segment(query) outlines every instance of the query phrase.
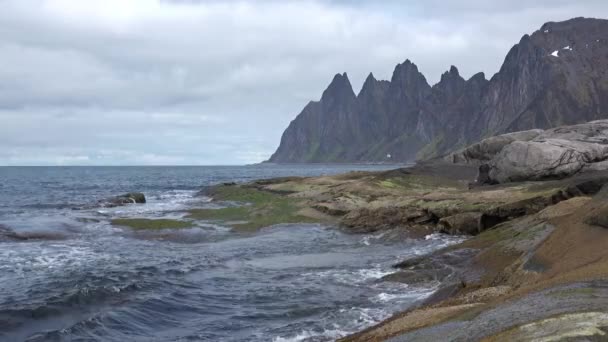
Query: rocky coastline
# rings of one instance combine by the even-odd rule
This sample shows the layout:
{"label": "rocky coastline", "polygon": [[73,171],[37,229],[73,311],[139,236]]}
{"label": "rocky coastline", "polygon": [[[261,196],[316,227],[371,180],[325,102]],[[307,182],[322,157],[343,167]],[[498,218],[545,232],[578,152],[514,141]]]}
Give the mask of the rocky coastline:
{"label": "rocky coastline", "polygon": [[[413,286],[433,282],[442,284],[435,293],[413,307],[359,333],[345,337],[341,341],[482,341],[545,340],[601,340],[608,332],[608,249],[608,163],[608,119],[569,126],[511,133],[486,139],[444,157],[389,171],[361,171],[329,176],[311,177],[285,177],[242,183],[227,182],[201,189],[199,196],[219,203],[218,207],[191,208],[181,219],[118,218],[111,223],[137,231],[188,228],[196,221],[216,222],[246,235],[270,226],[288,223],[323,223],[353,234],[381,233],[386,240],[422,239],[432,234],[468,236],[463,242],[439,250],[431,254],[394,262],[395,273],[384,276],[380,281],[404,283]],[[106,207],[145,202],[144,194],[130,193],[100,202]],[[16,240],[9,231],[0,227],[0,236]]]}
{"label": "rocky coastline", "polygon": [[293,177],[257,181],[245,184],[224,184],[204,189],[201,193],[218,201],[250,204],[219,209],[193,209],[190,214],[193,219],[220,220],[238,230],[251,231],[277,223],[300,222],[325,222],[354,234],[386,231],[386,238],[421,238],[432,233],[470,235],[468,240],[426,256],[408,260],[395,260],[395,272],[382,280],[414,284],[432,279],[440,281],[442,286],[436,293],[415,307],[357,334],[343,338],[342,341],[414,341],[418,340],[465,341],[479,340],[496,341],[530,340],[546,338],[601,338],[608,330],[608,314],[604,312],[608,299],[608,251],[605,247],[608,243],[608,171],[603,166],[608,157],[608,120],[542,131],[538,130],[490,138],[446,157],[418,164],[412,167],[382,172],[353,172],[341,175],[309,178]]}

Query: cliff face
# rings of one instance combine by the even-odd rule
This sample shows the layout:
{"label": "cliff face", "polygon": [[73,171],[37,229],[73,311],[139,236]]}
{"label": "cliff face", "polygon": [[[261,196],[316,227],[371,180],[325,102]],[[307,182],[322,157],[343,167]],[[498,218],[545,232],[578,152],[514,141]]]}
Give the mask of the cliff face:
{"label": "cliff face", "polygon": [[608,20],[577,18],[562,22],[545,24],[531,35],[526,35],[509,51],[499,72],[488,81],[481,72],[467,80],[463,79],[455,66],[444,73],[438,83],[431,87],[415,65],[408,60],[396,66],[390,81],[378,81],[370,73],[358,95],[354,92],[346,74],[337,74],[318,102],[310,102],[284,132],[280,145],[269,161],[274,162],[377,162],[386,161],[403,162],[436,157],[492,135],[535,128],[547,128],[590,121],[608,117]]}

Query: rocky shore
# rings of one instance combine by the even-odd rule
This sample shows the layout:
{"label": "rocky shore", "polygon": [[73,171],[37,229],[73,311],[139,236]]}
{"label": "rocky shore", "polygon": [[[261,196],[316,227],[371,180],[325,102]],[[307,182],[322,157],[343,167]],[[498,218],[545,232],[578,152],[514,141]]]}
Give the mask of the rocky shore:
{"label": "rocky shore", "polygon": [[307,178],[293,177],[260,181],[244,184],[226,184],[204,189],[201,193],[227,203],[247,202],[245,206],[231,206],[220,209],[195,209],[190,212],[191,218],[223,221],[235,229],[249,231],[277,223],[296,222],[327,222],[355,234],[386,231],[386,238],[421,238],[432,233],[471,235],[463,243],[443,249],[431,255],[409,260],[395,260],[396,272],[383,279],[414,284],[432,279],[442,281],[442,288],[418,306],[357,334],[347,337],[342,341],[415,341],[419,340],[460,341],[485,340],[489,341],[586,339],[595,341],[608,333],[608,284],[605,280],[608,273],[608,192],[608,173],[603,166],[608,154],[608,121],[599,121],[544,131],[532,131],[491,138],[440,160],[422,163],[412,167],[383,172],[355,172],[334,176]]}
{"label": "rocky shore", "polygon": [[[239,184],[231,182],[205,188],[200,191],[201,200],[210,198],[220,205],[190,209],[180,219],[116,218],[111,223],[137,231],[188,228],[198,221],[217,223],[246,234],[277,224],[315,222],[329,224],[351,234],[381,233],[386,240],[421,239],[435,233],[470,236],[464,242],[439,250],[433,254],[406,260],[395,260],[395,272],[384,277],[382,281],[403,283],[414,286],[432,282],[440,283],[441,287],[430,297],[412,308],[360,333],[343,338],[342,341],[437,341],[602,340],[608,332],[608,248],[608,119],[547,130],[517,132],[489,138],[442,158],[419,163],[415,166],[388,171],[358,172],[323,177],[285,177]],[[142,194],[131,193],[104,201],[108,207],[146,201]],[[21,239],[0,227],[0,238]]]}

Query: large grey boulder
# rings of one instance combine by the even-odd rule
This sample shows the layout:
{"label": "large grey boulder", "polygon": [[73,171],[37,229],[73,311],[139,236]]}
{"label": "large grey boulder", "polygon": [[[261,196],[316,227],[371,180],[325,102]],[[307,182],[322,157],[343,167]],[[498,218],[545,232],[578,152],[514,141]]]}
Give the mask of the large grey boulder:
{"label": "large grey boulder", "polygon": [[515,141],[505,146],[490,162],[489,178],[494,182],[502,183],[513,181],[537,180],[568,177],[587,169],[599,170],[606,169],[608,163],[604,162],[608,157],[608,120],[600,120],[583,124],[561,127],[548,130],[529,141]]}
{"label": "large grey boulder", "polygon": [[488,138],[448,155],[444,159],[449,162],[456,164],[470,164],[477,165],[487,163],[505,147],[515,141],[530,141],[544,132],[540,128],[531,130],[509,133]]}
{"label": "large grey boulder", "polygon": [[505,147],[492,161],[490,165],[489,178],[494,181],[500,183],[512,181],[537,180],[568,177],[577,173],[592,164],[608,157],[608,145],[602,145],[594,143],[588,143],[558,139],[548,139],[544,141],[514,142]]}

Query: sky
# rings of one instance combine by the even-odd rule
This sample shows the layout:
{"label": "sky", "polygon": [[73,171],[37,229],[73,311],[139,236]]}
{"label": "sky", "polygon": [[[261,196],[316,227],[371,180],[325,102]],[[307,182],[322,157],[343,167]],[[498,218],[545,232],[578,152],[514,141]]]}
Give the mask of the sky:
{"label": "sky", "polygon": [[282,132],[309,100],[317,100],[336,73],[347,72],[356,93],[370,71],[379,79],[389,79],[396,64],[410,58],[432,85],[453,64],[465,79],[482,70],[489,79],[500,67],[508,50],[526,33],[532,33],[548,21],[559,21],[579,16],[608,18],[608,1],[516,0],[402,1],[309,0],[244,0],[240,1],[182,0],[0,0],[0,165],[220,165],[257,163],[267,159],[278,146]]}

